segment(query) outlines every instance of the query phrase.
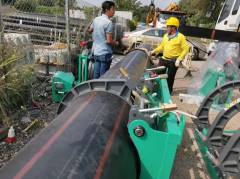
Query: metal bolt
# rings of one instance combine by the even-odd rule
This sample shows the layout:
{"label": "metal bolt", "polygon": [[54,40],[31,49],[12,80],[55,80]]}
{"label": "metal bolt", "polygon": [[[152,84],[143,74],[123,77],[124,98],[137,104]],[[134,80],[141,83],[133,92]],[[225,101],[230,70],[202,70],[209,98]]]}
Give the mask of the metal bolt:
{"label": "metal bolt", "polygon": [[201,133],[203,132],[201,132],[197,129],[195,130],[199,133],[198,134],[202,141],[203,141],[207,138]]}
{"label": "metal bolt", "polygon": [[216,149],[214,152],[215,157],[218,158],[219,158],[219,153]]}
{"label": "metal bolt", "polygon": [[218,164],[218,160],[216,159],[215,158],[209,151],[207,151],[205,156],[209,158],[213,165],[217,165]]}
{"label": "metal bolt", "polygon": [[198,130],[202,132],[203,131],[203,127],[200,125],[198,125]]}
{"label": "metal bolt", "polygon": [[134,129],[134,134],[138,137],[142,137],[144,135],[145,131],[145,129],[141,126],[136,126]]}

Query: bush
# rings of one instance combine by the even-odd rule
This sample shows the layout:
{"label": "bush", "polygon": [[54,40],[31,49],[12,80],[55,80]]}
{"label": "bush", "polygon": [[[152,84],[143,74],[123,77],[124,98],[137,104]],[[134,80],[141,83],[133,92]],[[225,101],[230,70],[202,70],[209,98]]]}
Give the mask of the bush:
{"label": "bush", "polygon": [[203,27],[203,28],[214,29],[215,29],[215,23],[207,23],[209,24],[205,24]]}
{"label": "bush", "polygon": [[35,12],[36,10],[37,5],[38,7],[38,0],[16,0],[15,4],[14,2],[14,7],[19,10],[25,12]]}
{"label": "bush", "polygon": [[53,0],[38,0],[39,4],[39,5],[44,6],[50,7],[55,6],[55,3],[58,3]]}
{"label": "bush", "polygon": [[39,1],[39,5],[51,7],[56,6],[65,7],[65,0],[37,0]]}
{"label": "bush", "polygon": [[0,123],[2,122],[5,128],[8,128],[10,124],[9,118],[10,110],[14,110],[24,105],[29,101],[30,97],[30,92],[33,88],[32,81],[31,81],[34,73],[35,65],[29,63],[30,59],[26,55],[29,50],[29,47],[22,46],[20,45],[16,46],[12,40],[7,41],[9,42],[3,41],[0,44],[0,50],[1,54],[0,65],[0,93],[1,91],[0,99]]}
{"label": "bush", "polygon": [[137,24],[135,21],[127,19],[127,30],[131,29],[129,30],[132,31],[136,30]]}

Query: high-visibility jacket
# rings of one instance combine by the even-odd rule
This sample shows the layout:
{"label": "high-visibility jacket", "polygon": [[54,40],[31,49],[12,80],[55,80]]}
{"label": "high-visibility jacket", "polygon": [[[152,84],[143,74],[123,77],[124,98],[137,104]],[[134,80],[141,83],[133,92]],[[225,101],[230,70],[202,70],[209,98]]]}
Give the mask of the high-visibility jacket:
{"label": "high-visibility jacket", "polygon": [[164,35],[163,40],[160,46],[154,50],[155,54],[157,54],[164,50],[163,56],[162,58],[166,60],[171,60],[171,58],[176,57],[178,57],[178,60],[181,61],[184,59],[189,50],[189,46],[187,43],[185,36],[177,31],[177,33],[172,37],[171,37],[167,34]]}

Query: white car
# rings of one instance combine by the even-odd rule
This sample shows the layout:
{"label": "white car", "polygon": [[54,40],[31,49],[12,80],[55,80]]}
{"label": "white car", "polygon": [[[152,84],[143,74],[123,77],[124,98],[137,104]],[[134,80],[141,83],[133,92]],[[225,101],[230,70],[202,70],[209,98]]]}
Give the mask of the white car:
{"label": "white car", "polygon": [[[145,29],[140,29],[130,32],[125,32],[121,41],[123,47],[128,48],[134,48],[136,44],[136,46],[140,45],[140,43],[143,43],[143,38],[146,37],[149,39],[145,42],[148,43],[152,43],[153,41],[153,48],[157,48],[159,41],[161,44],[164,35],[167,33],[165,28],[143,28]],[[193,59],[205,57],[206,53],[203,52],[204,51],[206,52],[207,50],[206,46],[203,44],[195,41],[191,41],[189,40],[188,44],[194,46],[194,55]],[[151,40],[154,38],[156,40]]]}

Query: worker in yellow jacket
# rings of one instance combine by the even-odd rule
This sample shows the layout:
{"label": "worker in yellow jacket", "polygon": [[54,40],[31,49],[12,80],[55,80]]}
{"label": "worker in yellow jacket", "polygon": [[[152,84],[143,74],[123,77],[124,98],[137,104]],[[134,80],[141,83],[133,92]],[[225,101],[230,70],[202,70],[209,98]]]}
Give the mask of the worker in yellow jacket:
{"label": "worker in yellow jacket", "polygon": [[[189,47],[186,40],[185,36],[178,31],[179,24],[179,20],[175,17],[171,17],[166,23],[167,29],[167,34],[164,35],[163,40],[160,46],[153,51],[149,52],[150,54],[151,55],[160,53],[163,49],[164,51],[163,55],[160,59],[159,62],[159,66],[164,66],[169,69],[168,70],[168,78],[167,80],[170,93],[171,94],[173,90],[173,87],[175,76],[181,61],[184,59],[186,54],[188,53]],[[160,74],[165,74],[166,70],[159,71],[159,70],[155,73]]]}

